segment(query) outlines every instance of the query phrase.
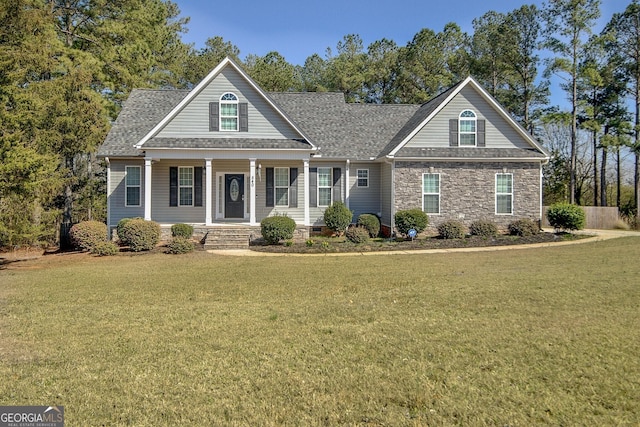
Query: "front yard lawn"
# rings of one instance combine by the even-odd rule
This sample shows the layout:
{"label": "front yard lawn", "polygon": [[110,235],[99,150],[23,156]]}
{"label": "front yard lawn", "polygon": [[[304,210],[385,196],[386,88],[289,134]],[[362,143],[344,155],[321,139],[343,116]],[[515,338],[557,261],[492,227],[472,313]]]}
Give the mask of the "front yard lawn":
{"label": "front yard lawn", "polygon": [[640,424],[640,239],[631,237],[566,246],[507,251],[390,256],[256,257],[219,256],[201,251],[172,257],[163,253],[96,258],[86,254],[54,255],[0,266],[0,283],[0,404],[5,405],[63,405],[68,426],[265,425],[634,425]]}

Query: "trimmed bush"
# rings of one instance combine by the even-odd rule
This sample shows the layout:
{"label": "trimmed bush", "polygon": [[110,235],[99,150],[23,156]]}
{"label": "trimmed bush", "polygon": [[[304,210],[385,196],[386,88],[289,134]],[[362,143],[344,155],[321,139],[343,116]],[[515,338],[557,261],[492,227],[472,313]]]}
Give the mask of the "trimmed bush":
{"label": "trimmed bush", "polygon": [[345,204],[341,202],[334,202],[324,211],[324,221],[326,226],[333,231],[339,233],[344,232],[351,223],[353,216],[353,212],[347,208]]}
{"label": "trimmed bush", "polygon": [[361,214],[357,220],[357,225],[366,229],[369,233],[369,237],[374,238],[378,236],[380,231],[380,222],[379,218],[375,215],[371,214]]}
{"label": "trimmed bush", "polygon": [[369,240],[370,234],[366,228],[357,226],[355,227],[348,227],[345,233],[347,239],[351,242],[357,244],[365,243]]}
{"label": "trimmed bush", "polygon": [[441,238],[446,239],[464,239],[466,232],[466,226],[462,223],[458,221],[453,220],[449,220],[444,222],[437,227],[438,232]]}
{"label": "trimmed bush", "polygon": [[130,249],[135,252],[152,250],[157,245],[160,239],[160,225],[153,221],[149,221],[139,218],[135,218],[127,221],[121,227],[122,236],[118,230],[121,240],[126,241]]}
{"label": "trimmed bush", "polygon": [[396,212],[394,216],[396,229],[404,236],[407,236],[410,229],[415,229],[419,233],[425,230],[428,224],[428,215],[420,209],[416,208],[414,209],[404,210]]}
{"label": "trimmed bush", "polygon": [[527,218],[523,218],[515,221],[511,223],[508,227],[510,235],[513,235],[522,237],[526,237],[538,234],[540,230],[538,224],[532,220]]}
{"label": "trimmed bush", "polygon": [[566,230],[570,231],[582,229],[585,225],[586,218],[584,210],[579,206],[566,203],[557,203],[549,207],[547,211],[547,217],[549,224],[557,230]]}
{"label": "trimmed bush", "polygon": [[119,246],[111,241],[101,241],[94,246],[91,250],[91,253],[98,256],[113,256],[119,253]]}
{"label": "trimmed bush", "polygon": [[489,220],[477,220],[472,223],[469,228],[471,236],[472,235],[483,237],[495,237],[498,233],[498,229],[497,225],[493,222]]}
{"label": "trimmed bush", "polygon": [[192,252],[195,248],[194,242],[189,238],[182,236],[176,236],[171,239],[167,245],[167,253],[172,254],[183,254],[187,253]]}
{"label": "trimmed bush", "polygon": [[273,216],[265,218],[261,221],[261,233],[266,243],[272,245],[278,244],[280,240],[292,239],[296,225],[294,220],[286,216]]}
{"label": "trimmed bush", "polygon": [[106,241],[107,232],[107,228],[105,224],[98,221],[83,221],[72,226],[69,232],[71,241],[74,247],[81,250],[88,251],[92,250],[98,243]]}
{"label": "trimmed bush", "polygon": [[123,231],[122,231],[127,222],[132,220],[135,219],[144,219],[140,217],[135,217],[133,218],[124,218],[119,221],[116,227],[117,234],[119,240],[122,245],[128,245],[128,243],[125,238],[124,235]]}
{"label": "trimmed bush", "polygon": [[192,225],[182,223],[178,223],[171,226],[172,237],[183,237],[187,239],[191,239],[194,229]]}

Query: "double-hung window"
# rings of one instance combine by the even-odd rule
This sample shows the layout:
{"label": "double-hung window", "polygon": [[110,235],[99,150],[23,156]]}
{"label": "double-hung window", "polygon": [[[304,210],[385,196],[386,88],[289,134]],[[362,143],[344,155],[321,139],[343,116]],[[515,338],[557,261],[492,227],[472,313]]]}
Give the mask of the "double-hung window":
{"label": "double-hung window", "polygon": [[463,110],[459,117],[459,146],[476,146],[477,119],[476,115],[473,111],[469,110]]}
{"label": "double-hung window", "polygon": [[238,99],[236,95],[232,93],[224,93],[220,99],[220,130],[225,131],[238,131]]}
{"label": "double-hung window", "polygon": [[496,214],[504,214],[508,215],[513,214],[513,175],[509,173],[498,173],[496,176]]}
{"label": "double-hung window", "polygon": [[125,171],[125,185],[126,189],[125,202],[125,206],[130,207],[136,207],[140,206],[141,196],[141,166],[126,166]]}
{"label": "double-hung window", "polygon": [[425,173],[423,176],[423,212],[431,214],[440,214],[440,174],[436,173]]}
{"label": "double-hung window", "polygon": [[289,179],[290,173],[289,168],[283,167],[274,168],[274,180],[275,202],[275,206],[283,206],[285,207],[289,206]]}
{"label": "double-hung window", "polygon": [[369,185],[369,169],[357,169],[357,187],[368,187]]}
{"label": "double-hung window", "polygon": [[319,167],[317,173],[318,199],[318,206],[330,206],[332,202],[332,168],[328,167]]}
{"label": "double-hung window", "polygon": [[193,206],[194,183],[193,179],[194,175],[194,167],[179,167],[178,169],[179,181],[178,179],[179,199],[179,206]]}

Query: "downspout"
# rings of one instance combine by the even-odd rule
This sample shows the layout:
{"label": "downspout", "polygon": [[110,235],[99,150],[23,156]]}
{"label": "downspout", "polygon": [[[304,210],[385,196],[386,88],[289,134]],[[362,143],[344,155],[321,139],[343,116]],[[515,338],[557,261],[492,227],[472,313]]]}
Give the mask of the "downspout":
{"label": "downspout", "polygon": [[540,164],[540,172],[539,203],[539,217],[540,219],[539,228],[542,229],[543,217],[543,178],[544,180],[543,166],[549,162],[549,158],[544,159]]}
{"label": "downspout", "polygon": [[390,212],[390,233],[392,238],[394,232],[395,226],[395,176],[395,161],[393,157],[386,156],[385,162],[391,166],[391,177]]}
{"label": "downspout", "polygon": [[110,213],[111,189],[111,176],[110,161],[108,157],[105,157],[105,162],[107,166],[106,175],[106,182],[107,204],[107,214],[106,212],[107,220],[107,240],[111,240],[111,217]]}
{"label": "downspout", "polygon": [[349,184],[350,176],[350,160],[348,159],[346,160],[345,171],[345,203],[347,208],[350,208],[350,188]]}

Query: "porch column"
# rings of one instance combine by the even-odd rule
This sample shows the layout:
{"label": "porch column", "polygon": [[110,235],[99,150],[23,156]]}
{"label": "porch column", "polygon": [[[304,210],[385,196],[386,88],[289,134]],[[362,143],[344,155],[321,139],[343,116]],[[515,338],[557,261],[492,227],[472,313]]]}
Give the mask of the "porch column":
{"label": "porch column", "polygon": [[144,178],[145,182],[144,189],[144,219],[150,222],[151,218],[151,212],[152,190],[152,159],[148,157],[145,157],[145,173]]}
{"label": "porch column", "polygon": [[251,157],[250,162],[250,192],[249,199],[250,217],[249,221],[251,225],[256,225],[256,164],[256,159]]}
{"label": "porch column", "polygon": [[303,196],[304,202],[304,226],[310,226],[309,196],[310,187],[309,178],[310,180],[309,163],[309,159],[303,159],[304,181],[304,198]]}
{"label": "porch column", "polygon": [[350,160],[348,159],[346,160],[345,173],[345,204],[348,209],[350,205],[350,188],[349,184],[350,174]]}
{"label": "porch column", "polygon": [[212,158],[205,158],[205,180],[206,178],[205,187],[205,225],[209,226],[212,225],[212,195],[213,197],[212,188],[213,184],[212,169]]}

